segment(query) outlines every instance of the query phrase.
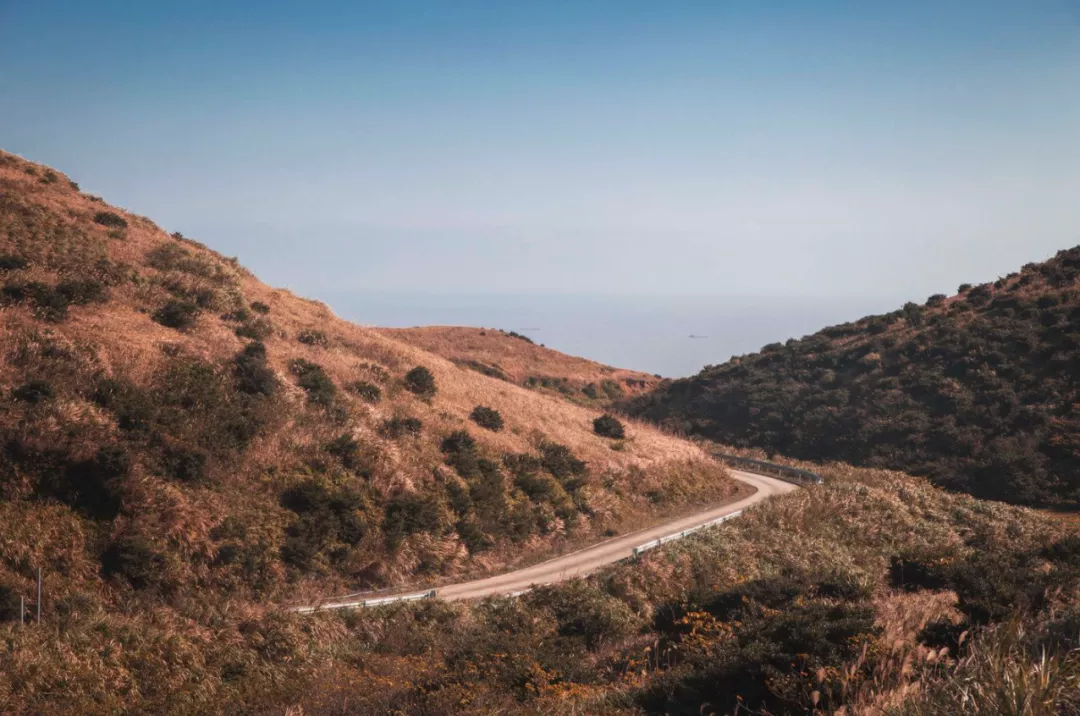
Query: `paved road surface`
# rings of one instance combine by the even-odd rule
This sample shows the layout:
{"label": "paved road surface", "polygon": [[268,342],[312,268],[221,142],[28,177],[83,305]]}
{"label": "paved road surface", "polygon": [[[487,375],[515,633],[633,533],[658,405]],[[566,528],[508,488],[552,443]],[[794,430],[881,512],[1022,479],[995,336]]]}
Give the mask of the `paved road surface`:
{"label": "paved road surface", "polygon": [[[733,477],[755,488],[754,493],[737,501],[670,521],[661,525],[620,536],[575,552],[511,572],[491,577],[439,587],[437,597],[444,600],[463,600],[518,593],[534,586],[549,584],[573,577],[587,575],[609,565],[631,556],[635,547],[709,522],[751,506],[771,496],[798,489],[795,485],[770,477],[737,470],[728,470]],[[359,594],[325,600],[322,604],[297,609],[303,611],[361,606],[363,598]]]}

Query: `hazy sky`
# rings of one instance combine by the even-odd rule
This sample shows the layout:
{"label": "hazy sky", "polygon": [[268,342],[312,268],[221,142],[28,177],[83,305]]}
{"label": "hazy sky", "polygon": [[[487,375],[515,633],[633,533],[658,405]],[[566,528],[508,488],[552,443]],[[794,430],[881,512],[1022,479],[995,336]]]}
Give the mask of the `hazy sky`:
{"label": "hazy sky", "polygon": [[1080,1],[948,2],[649,2],[588,0],[531,2],[164,2],[0,0],[0,146],[69,173],[87,189],[239,258],[269,282],[303,291],[562,292],[823,296],[925,296],[968,280],[986,280],[1080,242]]}

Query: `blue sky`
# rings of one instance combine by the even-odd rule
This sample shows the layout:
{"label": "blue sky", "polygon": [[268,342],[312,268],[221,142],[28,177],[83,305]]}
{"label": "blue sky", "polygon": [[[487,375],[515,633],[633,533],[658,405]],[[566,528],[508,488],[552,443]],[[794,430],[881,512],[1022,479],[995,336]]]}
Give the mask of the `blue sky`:
{"label": "blue sky", "polygon": [[364,291],[626,293],[920,298],[967,280],[986,281],[1080,240],[1080,1],[1012,2],[558,2],[71,2],[0,0],[0,147],[69,172],[86,189],[239,258],[265,279],[307,293]]}

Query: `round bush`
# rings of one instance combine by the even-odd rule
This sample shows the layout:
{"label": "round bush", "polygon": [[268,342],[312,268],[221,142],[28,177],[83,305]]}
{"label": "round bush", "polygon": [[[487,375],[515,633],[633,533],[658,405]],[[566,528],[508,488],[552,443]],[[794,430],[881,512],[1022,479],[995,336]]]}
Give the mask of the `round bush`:
{"label": "round bush", "polygon": [[408,372],[405,377],[404,382],[406,389],[419,396],[429,398],[435,395],[437,390],[433,374],[426,367],[418,366]]}
{"label": "round bush", "polygon": [[469,416],[471,420],[481,427],[497,432],[501,430],[504,426],[504,422],[499,411],[485,406],[476,406]]}
{"label": "round bush", "polygon": [[598,435],[605,437],[616,439],[621,439],[625,437],[625,432],[623,424],[616,418],[609,414],[604,414],[594,420],[593,425],[594,432]]}

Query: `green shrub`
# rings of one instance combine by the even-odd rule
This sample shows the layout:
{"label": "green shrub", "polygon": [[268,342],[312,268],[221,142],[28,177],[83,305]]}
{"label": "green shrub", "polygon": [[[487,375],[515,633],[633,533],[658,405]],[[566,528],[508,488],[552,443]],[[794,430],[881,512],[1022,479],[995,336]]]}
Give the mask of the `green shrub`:
{"label": "green shrub", "polygon": [[40,496],[54,498],[88,517],[97,520],[110,520],[115,518],[120,510],[122,502],[121,484],[130,472],[130,458],[124,449],[118,446],[106,446],[99,449],[92,459],[68,462],[62,470],[52,471],[42,477],[39,488]]}
{"label": "green shrub", "polygon": [[54,394],[52,387],[47,381],[39,380],[32,380],[16,388],[12,392],[12,396],[15,400],[32,404],[36,404],[52,398]]}
{"label": "green shrub", "polygon": [[525,342],[530,344],[534,344],[533,340],[527,336],[513,331],[503,331],[504,334],[508,336]]}
{"label": "green shrub", "polygon": [[282,558],[288,564],[302,571],[307,571],[314,567],[316,559],[320,553],[330,551],[329,558],[334,561],[341,561],[346,556],[348,548],[358,545],[368,531],[366,514],[367,502],[360,492],[346,487],[332,488],[316,480],[307,480],[285,490],[281,497],[281,505],[297,514],[299,518],[287,529],[285,543],[282,548]]}
{"label": "green shrub", "polygon": [[93,218],[94,222],[103,226],[116,229],[124,229],[128,227],[128,222],[121,216],[113,212],[107,211],[96,212]]}
{"label": "green shrub", "polygon": [[615,400],[624,396],[625,392],[621,386],[616,381],[609,379],[605,379],[601,381],[601,387],[608,399]]}
{"label": "green shrub", "polygon": [[968,283],[962,283],[958,288],[958,293],[962,294],[967,292],[972,288],[972,284]]}
{"label": "green shrub", "polygon": [[234,332],[238,337],[259,341],[263,341],[273,335],[273,325],[267,320],[263,318],[253,318],[246,321],[235,329]]}
{"label": "green shrub", "polygon": [[152,319],[161,325],[181,331],[186,331],[193,327],[201,310],[197,305],[189,301],[171,300],[152,314]]}
{"label": "green shrub", "polygon": [[366,402],[376,404],[381,400],[382,392],[380,387],[371,383],[364,381],[355,381],[347,386],[347,390],[360,398]]}
{"label": "green shrub", "polygon": [[321,366],[304,359],[296,359],[290,365],[290,370],[298,379],[298,385],[306,391],[310,403],[326,407],[331,405],[336,395],[336,387],[331,379]]}
{"label": "green shrub", "polygon": [[944,304],[947,298],[944,294],[934,294],[929,297],[927,301],[927,305],[933,307],[939,306]]}
{"label": "green shrub", "polygon": [[549,609],[554,614],[559,634],[565,637],[581,638],[588,650],[593,651],[610,642],[617,643],[639,630],[643,625],[626,603],[606,593],[592,582],[575,578],[554,588],[542,587],[534,591],[527,599],[531,606]]}
{"label": "green shrub", "polygon": [[146,539],[140,536],[122,536],[110,544],[101,557],[102,572],[105,577],[122,577],[136,589],[141,590],[163,586],[163,576],[166,564],[165,556],[154,549]]}
{"label": "green shrub", "polygon": [[501,415],[497,410],[484,406],[476,406],[470,414],[470,419],[481,427],[497,432],[501,430],[504,426],[504,422]]}
{"label": "green shrub", "polygon": [[589,399],[597,399],[599,396],[599,391],[598,386],[594,383],[587,383],[582,389],[582,393],[586,395]]}
{"label": "green shrub", "polygon": [[113,413],[121,430],[128,431],[146,431],[155,418],[158,406],[150,392],[142,389],[129,382],[110,378],[100,377],[96,382],[91,397],[95,403]]}
{"label": "green shrub", "polygon": [[173,479],[189,483],[199,482],[205,477],[208,455],[204,450],[180,446],[167,446],[163,452],[163,468],[165,475]]}
{"label": "green shrub", "polygon": [[406,435],[411,435],[415,436],[420,434],[422,427],[422,422],[418,418],[412,417],[396,417],[386,420],[380,425],[379,433],[384,437],[391,439],[397,439]]}
{"label": "green shrub", "polygon": [[587,466],[585,462],[577,459],[569,448],[560,444],[546,441],[540,445],[541,459],[542,466],[560,482],[566,489],[572,492],[584,485],[587,477]]}
{"label": "green shrub", "polygon": [[454,363],[459,366],[464,367],[490,377],[505,381],[510,380],[504,371],[497,365],[490,365],[471,359],[454,359]]}
{"label": "green shrub", "polygon": [[373,456],[350,434],[346,433],[339,436],[325,446],[325,451],[337,458],[346,469],[365,477],[371,474],[370,465]]}
{"label": "green shrub", "polygon": [[52,322],[60,322],[66,318],[70,302],[62,292],[41,282],[27,282],[13,281],[5,284],[0,291],[0,303],[27,303],[33,306],[35,314],[42,319]]}
{"label": "green shrub", "polygon": [[271,309],[269,305],[263,302],[255,301],[250,304],[250,308],[257,313],[265,315],[270,313]]}
{"label": "green shrub", "polygon": [[73,305],[86,305],[92,303],[104,303],[108,297],[106,289],[101,282],[94,280],[70,280],[59,283],[56,290],[67,302]]}
{"label": "green shrub", "polygon": [[278,383],[275,373],[269,367],[266,362],[266,352],[265,345],[259,342],[253,342],[244,347],[233,359],[233,371],[235,383],[238,390],[246,394],[270,396],[276,391]]}
{"label": "green shrub", "polygon": [[0,254],[0,272],[5,271],[9,271],[25,269],[28,265],[26,259],[20,256],[9,254]]}
{"label": "green shrub", "polygon": [[311,346],[324,346],[328,345],[328,339],[325,333],[321,331],[313,329],[304,329],[297,335],[297,339],[300,343]]}
{"label": "green shrub", "polygon": [[404,379],[404,384],[407,390],[421,397],[430,398],[436,394],[437,388],[433,374],[426,367],[418,366],[410,370],[406,375]]}
{"label": "green shrub", "polygon": [[622,422],[610,414],[605,414],[593,420],[593,428],[595,433],[600,436],[615,439],[623,439],[625,436],[625,431]]}
{"label": "green shrub", "polygon": [[387,503],[382,528],[387,543],[393,550],[409,535],[420,533],[429,533],[437,536],[444,533],[441,507],[432,496],[410,493],[394,497]]}

